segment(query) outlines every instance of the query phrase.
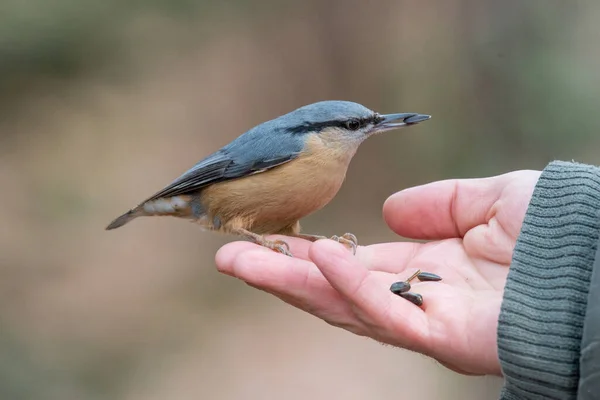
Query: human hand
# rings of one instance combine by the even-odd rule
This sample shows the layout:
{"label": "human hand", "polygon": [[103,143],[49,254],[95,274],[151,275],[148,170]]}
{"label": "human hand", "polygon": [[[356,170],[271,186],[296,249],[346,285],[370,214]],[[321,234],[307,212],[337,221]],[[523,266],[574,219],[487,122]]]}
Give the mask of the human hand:
{"label": "human hand", "polygon": [[[355,257],[341,245],[330,240],[323,240],[312,243],[301,239],[285,238],[292,248],[294,259],[247,242],[235,242],[223,246],[215,256],[219,271],[238,278],[334,325],[360,335],[427,355],[459,373],[477,375],[501,373],[497,350],[497,325],[504,288],[515,244],[535,185],[540,175],[539,171],[518,171],[492,178],[442,181],[401,191],[388,198],[383,207],[384,218],[394,232],[406,238],[429,240],[425,243],[401,242],[359,246]],[[443,276],[442,282],[413,282],[411,291],[422,294],[425,302],[421,308],[388,291],[391,283],[408,278],[417,268]]]}

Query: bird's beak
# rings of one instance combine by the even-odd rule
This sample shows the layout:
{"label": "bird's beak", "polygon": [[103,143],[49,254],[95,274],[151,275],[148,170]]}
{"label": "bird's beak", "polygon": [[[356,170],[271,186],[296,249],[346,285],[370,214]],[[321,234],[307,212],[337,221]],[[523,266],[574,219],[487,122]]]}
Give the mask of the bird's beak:
{"label": "bird's beak", "polygon": [[416,124],[420,122],[425,121],[432,117],[429,115],[413,113],[398,113],[396,114],[381,115],[382,120],[374,125],[370,133],[379,133],[399,128],[404,126],[408,126]]}

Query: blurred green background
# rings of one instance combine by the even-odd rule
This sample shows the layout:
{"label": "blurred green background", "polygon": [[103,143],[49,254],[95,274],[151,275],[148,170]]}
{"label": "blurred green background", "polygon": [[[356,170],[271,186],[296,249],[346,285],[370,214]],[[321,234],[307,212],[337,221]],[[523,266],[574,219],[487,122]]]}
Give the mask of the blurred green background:
{"label": "blurred green background", "polygon": [[168,218],[141,219],[121,230],[106,233],[103,228],[114,217],[165,185],[200,159],[254,125],[305,104],[324,99],[351,99],[383,113],[412,111],[434,115],[430,122],[368,140],[355,157],[341,192],[326,209],[303,221],[306,231],[333,234],[352,230],[364,244],[397,240],[382,221],[381,206],[388,195],[405,187],[447,178],[488,176],[518,169],[541,169],[554,158],[600,164],[598,107],[600,96],[600,3],[572,1],[345,1],[238,1],[149,0],[145,1],[1,0],[0,5],[0,183],[5,192],[0,201],[0,399],[154,400],[163,399],[373,399],[394,397],[428,399],[495,399],[502,380],[459,376],[424,357],[388,347],[332,327],[214,270],[214,253],[232,237],[204,233],[191,223]]}

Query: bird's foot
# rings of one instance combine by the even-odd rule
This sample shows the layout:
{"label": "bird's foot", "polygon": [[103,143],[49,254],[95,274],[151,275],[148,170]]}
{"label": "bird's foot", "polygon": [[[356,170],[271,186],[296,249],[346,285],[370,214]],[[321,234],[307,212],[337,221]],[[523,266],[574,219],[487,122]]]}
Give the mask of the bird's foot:
{"label": "bird's foot", "polygon": [[333,235],[330,239],[338,242],[351,249],[354,256],[356,253],[358,242],[357,238],[354,234],[350,233],[346,233],[341,236]]}
{"label": "bird's foot", "polygon": [[290,248],[287,242],[286,242],[282,240],[275,240],[273,241],[267,240],[260,244],[265,247],[285,255],[291,257],[293,257],[292,253],[290,252]]}
{"label": "bird's foot", "polygon": [[328,238],[328,237],[320,235],[300,234],[294,235],[300,238],[314,242],[318,240],[325,239],[330,239],[338,242],[351,249],[354,255],[356,251],[358,243],[357,237],[351,233],[346,233],[340,236],[335,235]]}
{"label": "bird's foot", "polygon": [[264,247],[285,255],[290,257],[294,257],[293,256],[290,250],[288,243],[282,240],[268,240],[263,236],[249,231],[244,229],[238,229],[231,232],[245,237],[257,244]]}
{"label": "bird's foot", "polygon": [[268,240],[262,237],[258,240],[254,242],[264,247],[290,257],[293,257],[289,247],[288,243],[282,240]]}

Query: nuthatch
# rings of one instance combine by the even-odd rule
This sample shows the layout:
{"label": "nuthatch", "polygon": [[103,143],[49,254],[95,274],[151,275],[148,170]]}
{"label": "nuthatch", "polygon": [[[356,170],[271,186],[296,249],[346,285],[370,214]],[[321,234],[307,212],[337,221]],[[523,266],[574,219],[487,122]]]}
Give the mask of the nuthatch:
{"label": "nuthatch", "polygon": [[[320,209],[330,202],[342,185],[350,162],[362,141],[374,134],[418,123],[430,119],[429,115],[410,113],[381,115],[359,104],[345,101],[324,101],[308,105],[252,128],[222,148],[199,162],[169,185],[108,225],[107,230],[118,228],[139,216],[173,216],[197,221],[203,228],[242,236],[258,244],[290,256],[288,244],[281,240],[268,240],[262,235],[277,234],[298,237],[314,241],[326,237],[300,233],[300,219]],[[357,240],[351,233],[331,238],[356,250]]]}

